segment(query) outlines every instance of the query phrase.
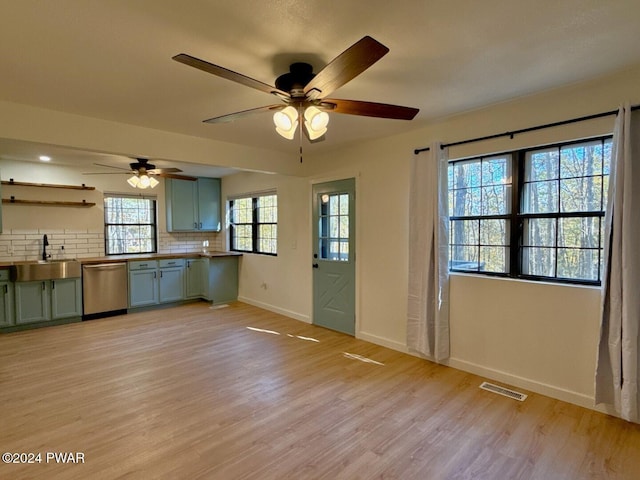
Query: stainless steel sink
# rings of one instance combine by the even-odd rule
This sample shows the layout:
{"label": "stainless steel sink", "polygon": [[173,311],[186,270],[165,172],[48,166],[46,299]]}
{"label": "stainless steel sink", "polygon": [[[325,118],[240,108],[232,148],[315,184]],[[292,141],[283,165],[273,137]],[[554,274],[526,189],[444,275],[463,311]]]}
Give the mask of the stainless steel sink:
{"label": "stainless steel sink", "polygon": [[50,280],[69,278],[79,278],[81,275],[81,263],[74,259],[67,259],[65,260],[49,260],[45,261],[41,260],[23,263],[13,266],[13,281],[27,281]]}

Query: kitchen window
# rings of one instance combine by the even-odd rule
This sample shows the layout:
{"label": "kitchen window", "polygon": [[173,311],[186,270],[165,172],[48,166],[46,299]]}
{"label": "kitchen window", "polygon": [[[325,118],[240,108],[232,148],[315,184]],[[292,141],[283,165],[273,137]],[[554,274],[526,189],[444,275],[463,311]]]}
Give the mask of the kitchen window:
{"label": "kitchen window", "polygon": [[234,198],[229,202],[230,216],[230,227],[229,225],[231,250],[236,251],[273,255],[277,255],[277,194],[272,193],[247,196]]}
{"label": "kitchen window", "polygon": [[566,143],[450,162],[448,170],[448,182],[450,225],[450,270],[507,276],[528,279],[599,285],[601,281],[604,221],[611,155],[611,136],[594,139]]}
{"label": "kitchen window", "polygon": [[111,255],[145,253],[156,253],[157,246],[156,197],[148,197],[117,195],[105,194],[104,199],[105,229],[105,249],[106,255]]}

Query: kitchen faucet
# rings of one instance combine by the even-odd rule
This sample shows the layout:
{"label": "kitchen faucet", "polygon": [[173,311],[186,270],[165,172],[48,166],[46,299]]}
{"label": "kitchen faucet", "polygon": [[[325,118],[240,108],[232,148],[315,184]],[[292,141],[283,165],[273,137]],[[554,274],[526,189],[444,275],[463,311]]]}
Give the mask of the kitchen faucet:
{"label": "kitchen faucet", "polygon": [[44,234],[43,241],[43,245],[42,260],[45,261],[50,257],[52,256],[46,252],[46,248],[49,244],[48,239],[46,234]]}

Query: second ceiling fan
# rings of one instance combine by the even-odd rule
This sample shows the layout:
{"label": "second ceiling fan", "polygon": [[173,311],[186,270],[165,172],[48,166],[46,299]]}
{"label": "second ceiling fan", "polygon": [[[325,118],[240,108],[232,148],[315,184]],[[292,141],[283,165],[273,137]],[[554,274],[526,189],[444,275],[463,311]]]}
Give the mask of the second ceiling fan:
{"label": "second ceiling fan", "polygon": [[173,60],[209,73],[276,96],[285,103],[269,105],[219,116],[204,120],[207,123],[229,122],[257,113],[274,112],[274,122],[278,133],[288,139],[292,139],[297,131],[298,125],[308,139],[313,142],[324,139],[329,119],[327,112],[392,119],[412,120],[420,110],[415,108],[365,101],[327,98],[336,90],[363,72],[390,51],[388,48],[369,36],[365,36],[338,56],[317,73],[313,73],[313,67],[306,63],[293,63],[290,67],[290,71],[278,77],[275,82],[275,87],[225,68],[183,53],[174,56]]}

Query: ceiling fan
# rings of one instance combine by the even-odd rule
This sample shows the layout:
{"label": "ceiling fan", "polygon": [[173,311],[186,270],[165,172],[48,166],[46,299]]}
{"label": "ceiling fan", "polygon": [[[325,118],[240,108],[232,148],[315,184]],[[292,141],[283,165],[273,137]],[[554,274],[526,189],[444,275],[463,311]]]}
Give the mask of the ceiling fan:
{"label": "ceiling fan", "polygon": [[209,73],[276,96],[285,103],[270,105],[219,116],[204,120],[207,123],[229,122],[254,114],[266,112],[274,112],[274,121],[277,133],[288,139],[293,139],[301,118],[300,129],[311,142],[323,140],[329,119],[328,112],[393,119],[412,120],[420,110],[415,108],[364,101],[327,98],[336,90],[363,72],[390,51],[388,48],[369,36],[365,36],[338,56],[317,73],[313,73],[313,66],[300,62],[291,64],[289,72],[278,77],[275,82],[275,87],[225,68],[183,53],[173,56],[173,60]]}
{"label": "ceiling fan", "polygon": [[157,168],[146,159],[142,158],[136,158],[137,161],[129,164],[130,169],[97,163],[94,163],[94,165],[117,169],[122,171],[116,172],[92,172],[84,173],[85,175],[116,174],[125,174],[132,175],[127,181],[132,187],[142,189],[153,188],[160,183],[153,177],[160,177],[196,181],[196,177],[177,174],[183,170],[176,168]]}

